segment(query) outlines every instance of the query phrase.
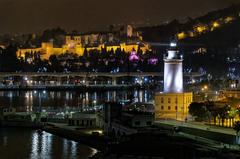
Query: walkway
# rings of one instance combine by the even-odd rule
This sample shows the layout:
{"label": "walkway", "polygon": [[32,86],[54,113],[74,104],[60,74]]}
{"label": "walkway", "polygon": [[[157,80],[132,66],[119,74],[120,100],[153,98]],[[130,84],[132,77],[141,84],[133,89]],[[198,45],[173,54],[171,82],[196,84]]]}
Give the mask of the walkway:
{"label": "walkway", "polygon": [[205,125],[204,123],[194,122],[185,122],[181,121],[167,120],[158,120],[160,121],[155,121],[155,123],[156,125],[163,124],[174,126],[179,126],[193,128],[198,129],[205,130],[213,132],[221,133],[231,135],[236,135],[235,129],[234,131],[232,128],[228,128],[220,127],[212,125]]}

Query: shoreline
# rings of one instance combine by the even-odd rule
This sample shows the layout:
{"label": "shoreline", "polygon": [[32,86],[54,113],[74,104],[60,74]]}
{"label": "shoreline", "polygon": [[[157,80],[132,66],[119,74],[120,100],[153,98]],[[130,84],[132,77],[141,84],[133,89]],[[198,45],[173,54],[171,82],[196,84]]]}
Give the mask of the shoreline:
{"label": "shoreline", "polygon": [[[93,148],[99,151],[93,156],[90,158],[107,158],[125,156],[131,156],[136,157],[141,156],[145,156],[152,154],[152,157],[157,156],[164,156],[169,154],[165,152],[170,152],[172,146],[180,155],[182,150],[185,153],[189,153],[194,154],[203,152],[208,155],[212,156],[213,154],[221,156],[225,153],[229,154],[232,152],[237,155],[239,154],[229,148],[227,149],[221,145],[217,146],[217,143],[207,144],[210,140],[199,137],[198,138],[187,135],[183,135],[180,133],[173,134],[172,129],[167,129],[163,129],[155,133],[153,132],[143,133],[132,135],[128,137],[131,140],[126,140],[123,142],[117,142],[117,140],[112,140],[108,138],[103,135],[91,133],[85,133],[91,129],[73,127],[65,124],[47,123],[39,129],[41,130],[48,133],[64,138],[68,139]],[[158,147],[165,151],[159,151],[157,147]],[[138,146],[133,147],[136,143]],[[142,145],[142,141],[144,141],[144,145]],[[23,128],[22,126],[17,128]],[[35,128],[27,127],[31,129]],[[169,131],[162,131],[165,130]],[[184,156],[181,157],[184,158]]]}
{"label": "shoreline", "polygon": [[[48,124],[42,125],[44,124],[27,123],[27,122],[22,123],[20,122],[4,122],[4,124],[1,120],[0,125],[0,129],[3,128],[11,128],[24,129],[37,130],[44,131],[51,134],[70,140],[72,140],[80,143],[81,144],[97,149],[99,151],[105,150],[104,149],[106,144],[108,140],[106,137],[98,135],[88,134],[80,130],[73,130],[67,129],[53,125]],[[86,129],[81,129],[84,130],[88,130]]]}
{"label": "shoreline", "polygon": [[148,86],[130,85],[118,85],[114,86],[98,85],[86,86],[78,85],[74,85],[72,86],[23,86],[15,86],[7,87],[9,86],[3,87],[1,85],[0,90],[1,91],[23,91],[40,90],[58,91],[78,91],[98,91],[102,92],[103,91],[120,90],[138,89],[140,90],[143,89],[150,89],[155,86]]}
{"label": "shoreline", "polygon": [[90,134],[83,132],[90,129],[83,128],[81,131],[81,129],[77,130],[73,129],[66,129],[66,128],[53,125],[46,125],[42,127],[41,130],[67,139],[75,141],[83,144],[94,148],[98,150],[99,151],[103,151],[105,148],[109,139],[104,136],[105,135]]}

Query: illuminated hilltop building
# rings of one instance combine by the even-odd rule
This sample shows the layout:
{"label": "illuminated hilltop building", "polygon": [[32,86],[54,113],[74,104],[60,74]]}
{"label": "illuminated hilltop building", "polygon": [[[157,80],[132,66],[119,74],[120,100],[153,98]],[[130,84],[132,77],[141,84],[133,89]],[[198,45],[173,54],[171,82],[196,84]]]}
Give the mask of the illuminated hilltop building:
{"label": "illuminated hilltop building", "polygon": [[[144,53],[149,50],[150,50],[150,46],[149,44],[142,41],[142,37],[140,36],[138,32],[133,32],[133,29],[129,24],[126,29],[127,30],[122,31],[124,32],[125,40],[121,41],[119,36],[115,35],[118,33],[110,32],[104,32],[102,33],[100,32],[83,34],[79,35],[66,35],[65,38],[65,44],[61,47],[55,47],[53,43],[54,42],[42,42],[41,47],[33,48],[22,48],[18,49],[17,53],[17,57],[25,59],[25,56],[30,53],[39,53],[42,60],[43,59],[49,59],[50,56],[55,54],[56,55],[60,55],[66,53],[73,53],[78,55],[81,56],[83,55],[85,48],[89,53],[89,51],[94,50],[100,51],[104,48],[108,51],[112,51],[113,49],[114,53],[117,49],[123,50],[127,53],[131,53],[132,50],[138,50],[138,47]],[[120,31],[119,33],[121,37],[123,33]]]}
{"label": "illuminated hilltop building", "polygon": [[162,118],[181,120],[185,120],[187,118],[188,114],[188,106],[192,103],[192,99],[193,97],[192,92],[184,92],[183,87],[183,65],[182,67],[183,57],[178,52],[175,43],[171,43],[171,47],[168,51],[166,56],[164,56],[164,91],[155,94],[155,116],[157,119]]}

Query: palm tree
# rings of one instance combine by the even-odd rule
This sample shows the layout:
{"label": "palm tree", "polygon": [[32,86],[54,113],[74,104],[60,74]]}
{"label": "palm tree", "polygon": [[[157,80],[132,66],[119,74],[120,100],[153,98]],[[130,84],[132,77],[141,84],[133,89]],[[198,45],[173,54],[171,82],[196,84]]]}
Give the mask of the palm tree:
{"label": "palm tree", "polygon": [[233,121],[235,120],[233,120],[237,115],[237,109],[235,108],[231,108],[228,113],[228,116],[230,120],[231,125],[234,125]]}

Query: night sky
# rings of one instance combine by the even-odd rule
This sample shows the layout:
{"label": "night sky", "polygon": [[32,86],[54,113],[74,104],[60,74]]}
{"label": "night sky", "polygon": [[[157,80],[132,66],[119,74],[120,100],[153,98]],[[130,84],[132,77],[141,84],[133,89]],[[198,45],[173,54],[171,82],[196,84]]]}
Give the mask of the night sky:
{"label": "night sky", "polygon": [[240,2],[240,0],[166,0],[0,0],[0,33],[24,33],[39,32],[45,29],[59,26],[68,30],[69,31],[73,30],[84,31],[91,31],[105,29],[109,24],[130,23],[134,22],[139,25],[149,23],[154,25],[176,18],[182,19],[188,16],[199,16],[209,11],[229,6],[234,2]]}

